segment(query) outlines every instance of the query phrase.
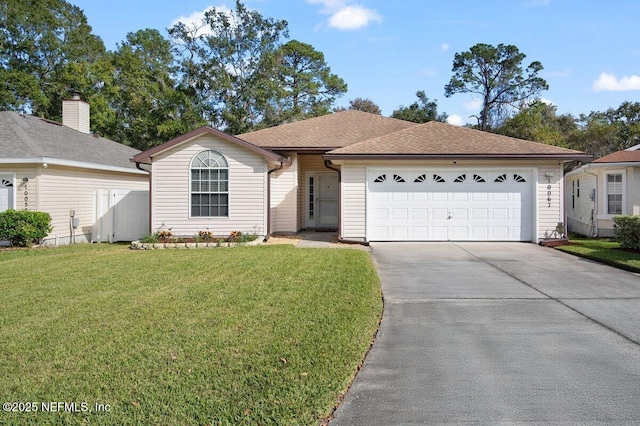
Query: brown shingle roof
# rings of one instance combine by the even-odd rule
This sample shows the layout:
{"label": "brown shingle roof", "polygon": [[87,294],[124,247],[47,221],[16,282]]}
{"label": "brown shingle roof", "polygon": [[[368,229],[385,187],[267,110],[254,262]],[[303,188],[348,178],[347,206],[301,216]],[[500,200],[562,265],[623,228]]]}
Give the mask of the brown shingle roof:
{"label": "brown shingle roof", "polygon": [[634,150],[632,151],[618,151],[600,158],[593,161],[593,163],[609,163],[632,162],[640,162],[640,150]]}
{"label": "brown shingle roof", "polygon": [[467,128],[455,126],[433,121],[332,151],[326,154],[328,158],[363,156],[371,157],[376,156],[423,156],[436,157],[440,156],[453,157],[517,158],[541,158],[584,159],[589,157],[582,152],[540,143],[523,140]]}
{"label": "brown shingle roof", "polygon": [[239,135],[238,137],[261,147],[275,149],[310,149],[325,150],[342,147],[412,127],[418,125],[414,123],[369,113],[352,110],[348,110],[282,125]]}

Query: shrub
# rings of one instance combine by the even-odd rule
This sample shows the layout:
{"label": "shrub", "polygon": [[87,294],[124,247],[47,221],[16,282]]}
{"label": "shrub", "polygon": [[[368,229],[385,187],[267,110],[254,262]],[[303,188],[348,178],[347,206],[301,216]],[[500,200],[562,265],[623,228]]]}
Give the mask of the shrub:
{"label": "shrub", "polygon": [[13,246],[28,247],[35,243],[38,243],[52,231],[51,221],[51,217],[49,213],[37,211],[16,210],[10,209],[0,213],[0,240],[8,240]]}
{"label": "shrub", "polygon": [[630,249],[640,249],[640,216],[616,216],[613,218],[614,222],[614,236],[619,243],[621,248]]}
{"label": "shrub", "polygon": [[202,230],[198,232],[198,236],[197,238],[201,241],[205,241],[207,242],[213,240],[214,236],[213,236],[212,232],[211,232],[207,230]]}
{"label": "shrub", "polygon": [[147,235],[140,239],[140,242],[145,243],[157,243],[159,242],[159,238],[156,233],[149,235]]}

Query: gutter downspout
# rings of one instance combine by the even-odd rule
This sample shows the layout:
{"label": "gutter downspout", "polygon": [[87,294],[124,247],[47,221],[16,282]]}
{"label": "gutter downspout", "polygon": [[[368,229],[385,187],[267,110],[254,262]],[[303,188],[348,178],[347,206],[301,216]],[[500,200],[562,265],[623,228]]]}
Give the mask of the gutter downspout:
{"label": "gutter downspout", "polygon": [[598,193],[599,195],[598,186],[598,174],[591,173],[587,170],[590,168],[590,165],[587,165],[584,170],[585,173],[591,175],[595,177],[595,192],[593,201],[594,203],[594,209],[592,210],[591,221],[592,225],[591,227],[593,235],[590,236],[597,238],[599,233],[597,217],[598,211]]}
{"label": "gutter downspout", "polygon": [[279,166],[269,170],[267,174],[267,225],[266,234],[264,239],[265,243],[270,238],[271,234],[271,174],[280,170],[284,167],[284,160],[280,160]]}
{"label": "gutter downspout", "polygon": [[339,186],[338,193],[338,240],[341,241],[342,239],[342,197],[342,190],[341,186],[342,178],[341,169],[336,167],[332,164],[331,160],[324,160],[325,167],[338,173],[338,182]]}
{"label": "gutter downspout", "polygon": [[138,162],[135,162],[136,166],[136,169],[146,172],[149,176],[149,196],[148,194],[149,202],[148,216],[149,222],[149,235],[153,234],[152,229],[152,211],[153,207],[152,202],[152,189],[151,170],[147,170],[141,167],[142,163]]}

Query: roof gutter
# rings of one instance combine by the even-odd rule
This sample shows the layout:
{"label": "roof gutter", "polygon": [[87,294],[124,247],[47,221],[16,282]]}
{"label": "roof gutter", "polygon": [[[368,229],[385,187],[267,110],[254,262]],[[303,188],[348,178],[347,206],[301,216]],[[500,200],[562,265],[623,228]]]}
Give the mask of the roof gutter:
{"label": "roof gutter", "polygon": [[591,175],[595,177],[595,192],[593,201],[594,205],[591,216],[591,221],[592,237],[598,237],[599,233],[597,216],[598,214],[598,175],[594,173],[591,173],[587,170],[591,167],[590,163],[583,168],[584,173]]}
{"label": "roof gutter", "polygon": [[148,182],[148,189],[149,187],[148,194],[149,203],[148,214],[148,218],[149,234],[153,234],[152,225],[152,211],[153,207],[152,200],[152,182],[151,175],[152,171],[142,168],[140,164],[145,164],[147,163],[142,163],[135,161],[136,169],[140,170],[147,173],[149,177]]}
{"label": "roof gutter", "polygon": [[324,163],[325,167],[336,172],[338,175],[338,186],[339,184],[338,193],[338,201],[337,199],[338,207],[338,240],[342,240],[342,197],[342,190],[341,186],[342,178],[341,169],[332,164],[331,160],[324,159]]}
{"label": "roof gutter", "polygon": [[26,158],[0,158],[0,164],[43,164],[69,167],[82,168],[94,170],[120,172],[134,174],[143,174],[143,173],[132,168],[85,162],[82,161],[68,160],[46,157],[30,157]]}
{"label": "roof gutter", "polygon": [[322,158],[332,160],[393,160],[428,159],[432,160],[443,159],[447,160],[451,159],[455,160],[464,159],[483,160],[487,159],[494,160],[559,160],[563,161],[582,160],[588,160],[593,157],[582,154],[542,154],[522,155],[514,154],[334,154],[328,153]]}
{"label": "roof gutter", "polygon": [[637,162],[616,162],[598,163],[592,162],[585,166],[588,167],[640,167],[640,162],[636,161]]}
{"label": "roof gutter", "polygon": [[270,238],[271,234],[271,174],[278,171],[283,169],[286,163],[291,164],[291,160],[282,158],[279,162],[279,165],[274,168],[269,170],[267,174],[267,201],[266,205],[267,211],[267,225],[266,234],[264,239],[265,243]]}

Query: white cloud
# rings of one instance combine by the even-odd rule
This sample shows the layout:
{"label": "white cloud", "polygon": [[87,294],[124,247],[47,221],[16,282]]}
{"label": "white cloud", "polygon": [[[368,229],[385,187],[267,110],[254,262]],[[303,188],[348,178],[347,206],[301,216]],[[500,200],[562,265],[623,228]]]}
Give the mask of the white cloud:
{"label": "white cloud", "polygon": [[211,28],[203,23],[205,13],[214,8],[219,12],[223,12],[231,17],[232,15],[232,10],[225,6],[209,6],[201,11],[196,11],[187,16],[181,16],[172,21],[171,26],[181,22],[189,29],[195,31],[195,36],[200,36],[204,34],[211,34]]}
{"label": "white cloud", "polygon": [[352,30],[362,28],[367,26],[372,22],[381,22],[382,18],[376,10],[363,7],[364,6],[350,4],[351,0],[305,0],[309,3],[314,4],[320,4],[324,6],[319,13],[330,15],[328,22],[330,27],[340,30]]}
{"label": "white cloud", "polygon": [[459,126],[463,126],[465,123],[464,119],[461,116],[454,114],[447,116],[447,123],[452,125]]}
{"label": "white cloud", "polygon": [[449,50],[450,46],[449,44],[445,43],[444,43],[440,45],[440,52],[445,52]]}
{"label": "white cloud", "polygon": [[623,91],[640,90],[640,76],[634,75],[627,77],[621,77],[619,80],[615,75],[607,73],[601,73],[597,81],[594,82],[593,86],[593,90],[597,92],[600,91]]}
{"label": "white cloud", "polygon": [[463,103],[464,108],[467,110],[476,112],[482,108],[482,100],[479,98],[475,98],[474,96],[471,101]]}
{"label": "white cloud", "polygon": [[382,18],[375,10],[367,9],[360,6],[347,6],[331,16],[329,20],[329,25],[334,28],[341,30],[349,30],[362,28],[367,26],[370,22],[375,21],[381,22]]}
{"label": "white cloud", "polygon": [[551,106],[557,106],[556,103],[548,99],[544,98],[541,98],[538,100],[545,104]]}

